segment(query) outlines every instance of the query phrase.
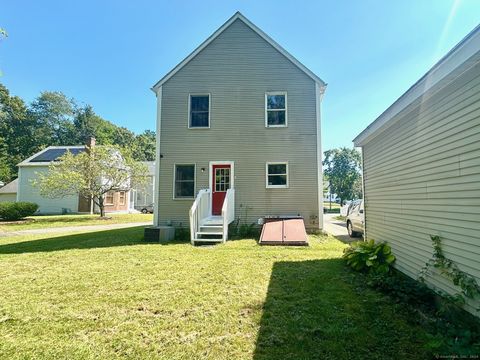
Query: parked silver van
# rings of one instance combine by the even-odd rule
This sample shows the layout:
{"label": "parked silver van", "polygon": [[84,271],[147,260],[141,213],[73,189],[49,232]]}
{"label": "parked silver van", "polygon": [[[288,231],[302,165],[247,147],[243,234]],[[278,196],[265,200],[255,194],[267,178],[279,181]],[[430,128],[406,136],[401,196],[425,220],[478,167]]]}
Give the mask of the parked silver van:
{"label": "parked silver van", "polygon": [[363,200],[354,200],[350,205],[347,212],[346,223],[348,233],[350,237],[358,237],[364,234],[364,204]]}

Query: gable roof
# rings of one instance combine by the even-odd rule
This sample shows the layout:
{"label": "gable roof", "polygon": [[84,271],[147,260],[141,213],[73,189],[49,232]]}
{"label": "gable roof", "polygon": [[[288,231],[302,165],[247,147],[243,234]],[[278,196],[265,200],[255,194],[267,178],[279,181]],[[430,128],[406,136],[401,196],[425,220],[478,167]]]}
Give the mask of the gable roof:
{"label": "gable roof", "polygon": [[395,120],[396,115],[434,88],[444,86],[452,81],[450,74],[459,69],[464,71],[480,62],[480,25],[478,25],[443,57],[424,75],[415,83],[376,119],[353,140],[355,146],[362,146],[372,139],[392,124]]}
{"label": "gable roof", "polygon": [[17,193],[18,185],[18,178],[3,186],[4,187],[0,188],[0,194],[6,194]]}
{"label": "gable roof", "polygon": [[231,25],[237,20],[241,20],[246,25],[289,60],[308,76],[311,78],[324,89],[327,84],[282,47],[265,33],[250,21],[238,11],[228,20],[199,46],[189,55],[174,68],[170,71],[150,89],[155,92],[166,82],[194,58],[198,54],[212,42]]}
{"label": "gable roof", "polygon": [[68,151],[75,155],[85,151],[85,145],[81,145],[79,146],[50,146],[40,151],[28,158],[18,164],[17,166],[36,166],[49,165],[53,161],[57,161],[57,159],[63,155]]}

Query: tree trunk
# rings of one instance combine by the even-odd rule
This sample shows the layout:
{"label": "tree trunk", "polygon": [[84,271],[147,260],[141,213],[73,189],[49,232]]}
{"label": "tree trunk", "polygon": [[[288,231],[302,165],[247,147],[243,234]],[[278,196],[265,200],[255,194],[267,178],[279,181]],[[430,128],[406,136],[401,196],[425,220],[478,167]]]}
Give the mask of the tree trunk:
{"label": "tree trunk", "polygon": [[102,218],[105,217],[104,200],[103,196],[101,196],[100,195],[99,200],[100,215]]}

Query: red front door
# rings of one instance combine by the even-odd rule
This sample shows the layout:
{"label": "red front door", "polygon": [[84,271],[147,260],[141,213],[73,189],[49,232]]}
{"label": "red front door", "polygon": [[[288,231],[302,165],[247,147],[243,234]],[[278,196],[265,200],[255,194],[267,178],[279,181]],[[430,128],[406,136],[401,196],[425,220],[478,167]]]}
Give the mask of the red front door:
{"label": "red front door", "polygon": [[221,212],[226,193],[226,191],[230,188],[231,180],[231,167],[229,164],[212,165],[212,172],[213,173],[212,180],[212,215],[221,215]]}

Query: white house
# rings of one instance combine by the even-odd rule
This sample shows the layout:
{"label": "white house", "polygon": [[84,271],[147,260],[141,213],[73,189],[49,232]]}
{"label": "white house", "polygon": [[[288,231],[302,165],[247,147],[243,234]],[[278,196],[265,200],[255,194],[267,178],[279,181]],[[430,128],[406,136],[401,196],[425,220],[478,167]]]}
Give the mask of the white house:
{"label": "white house", "polygon": [[[37,203],[39,206],[38,214],[90,213],[93,209],[89,200],[79,194],[57,198],[47,198],[40,195],[40,190],[32,184],[38,177],[38,174],[48,172],[49,165],[53,162],[57,160],[68,151],[75,155],[87,150],[87,145],[80,145],[78,146],[51,146],[44,149],[18,164],[19,169],[18,174],[18,180],[17,201],[25,201]],[[133,201],[129,200],[131,191],[111,191],[105,195],[105,212],[128,212],[133,210]],[[93,137],[89,146],[95,146]]]}
{"label": "white house", "polygon": [[0,188],[0,202],[12,202],[16,201],[17,197],[18,179],[18,178]]}

